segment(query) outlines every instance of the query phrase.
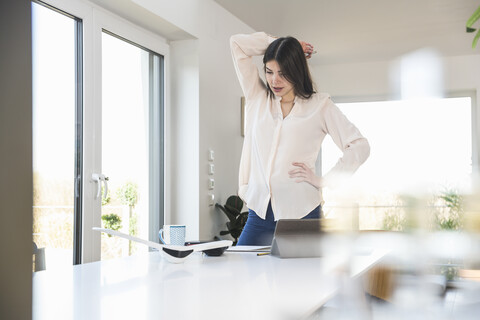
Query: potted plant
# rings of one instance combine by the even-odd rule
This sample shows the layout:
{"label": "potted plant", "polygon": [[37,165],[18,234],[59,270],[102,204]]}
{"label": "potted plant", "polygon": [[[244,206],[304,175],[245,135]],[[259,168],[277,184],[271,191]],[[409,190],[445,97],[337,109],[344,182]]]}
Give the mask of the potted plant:
{"label": "potted plant", "polygon": [[214,205],[225,213],[229,220],[226,224],[228,230],[220,232],[220,235],[225,235],[229,234],[235,239],[233,245],[237,245],[236,244],[241,233],[247,220],[248,215],[248,211],[244,212],[241,212],[244,204],[240,197],[233,195],[228,198],[224,206],[217,203]]}

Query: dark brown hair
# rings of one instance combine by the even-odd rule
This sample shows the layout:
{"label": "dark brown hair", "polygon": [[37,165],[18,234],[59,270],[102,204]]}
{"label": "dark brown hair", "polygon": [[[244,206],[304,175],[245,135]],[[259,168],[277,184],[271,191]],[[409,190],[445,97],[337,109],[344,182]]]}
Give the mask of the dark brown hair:
{"label": "dark brown hair", "polygon": [[[299,41],[292,37],[284,37],[276,39],[267,48],[263,58],[264,68],[264,72],[266,69],[266,63],[273,60],[277,62],[286,80],[293,84],[295,94],[306,99],[310,98],[315,92],[305,55],[301,45]],[[273,96],[273,93],[267,82],[268,94]]]}

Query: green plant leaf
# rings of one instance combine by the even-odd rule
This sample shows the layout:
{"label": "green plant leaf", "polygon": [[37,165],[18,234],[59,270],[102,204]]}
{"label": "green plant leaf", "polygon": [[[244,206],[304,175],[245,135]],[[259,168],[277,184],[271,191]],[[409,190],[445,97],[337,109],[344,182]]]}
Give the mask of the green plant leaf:
{"label": "green plant leaf", "polygon": [[239,212],[242,210],[243,206],[243,202],[239,196],[230,196],[227,200],[225,205],[226,207],[229,206],[234,208]]}
{"label": "green plant leaf", "polygon": [[467,28],[473,27],[472,26],[476,21],[480,19],[480,5],[469,19],[468,19],[466,24]]}
{"label": "green plant leaf", "polygon": [[233,238],[238,239],[240,237],[242,230],[234,229],[236,230],[232,230],[231,233],[231,235]]}
{"label": "green plant leaf", "polygon": [[479,29],[475,36],[472,43],[472,48],[475,48],[480,37],[480,31]]}
{"label": "green plant leaf", "polygon": [[466,30],[467,33],[472,33],[476,31],[476,29],[474,28],[467,27]]}
{"label": "green plant leaf", "polygon": [[226,209],[232,214],[236,217],[237,216],[240,214],[240,210],[239,210],[235,207],[233,207],[227,204],[225,204],[225,209]]}
{"label": "green plant leaf", "polygon": [[215,207],[216,207],[222,210],[226,215],[230,221],[234,221],[235,219],[235,215],[234,215],[221,205],[217,203],[216,202]]}
{"label": "green plant leaf", "polygon": [[240,197],[235,195],[228,198],[225,205],[222,205],[216,202],[215,206],[219,208],[226,214],[230,221],[226,222],[226,224],[228,231],[220,231],[220,235],[230,234],[235,240],[232,245],[237,245],[238,238],[241,234],[248,216],[248,212],[241,212],[244,204]]}

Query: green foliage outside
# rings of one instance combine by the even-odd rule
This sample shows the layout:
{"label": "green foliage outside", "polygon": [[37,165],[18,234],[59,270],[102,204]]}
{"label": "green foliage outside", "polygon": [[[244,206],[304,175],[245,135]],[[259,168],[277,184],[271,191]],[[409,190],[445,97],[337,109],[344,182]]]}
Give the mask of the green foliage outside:
{"label": "green foliage outside", "polygon": [[38,172],[34,171],[33,176],[33,240],[40,249],[42,247],[64,249],[71,249],[73,242],[73,212],[74,205],[73,201],[74,187],[73,179],[65,179],[47,175],[43,176]]}
{"label": "green foliage outside", "polygon": [[[73,242],[73,228],[74,202],[73,204],[74,185],[72,179],[59,179],[55,177],[47,176],[43,176],[37,172],[33,172],[33,240],[39,248],[43,247],[55,249],[67,249],[71,250]],[[103,210],[109,210],[101,216],[102,226],[106,228],[119,231],[123,225],[128,226],[129,233],[133,235],[138,235],[138,216],[134,211],[139,199],[138,188],[135,183],[128,182],[122,185],[118,192],[115,188],[109,190],[102,200]],[[114,237],[108,238],[105,233],[101,235],[109,240],[107,241],[102,241],[102,258],[104,253],[104,247],[109,252],[104,257],[118,257],[121,253],[120,242],[115,241]],[[121,208],[110,209],[109,205],[117,206],[120,204],[129,206],[129,219],[123,218],[122,220]],[[134,244],[130,242],[129,247],[129,252],[134,252],[136,248]],[[104,194],[104,190],[102,185],[102,194]]]}
{"label": "green foliage outside", "polygon": [[[127,182],[117,188],[111,189],[110,188],[107,194],[102,197],[102,206],[113,205],[114,207],[119,205],[128,206],[128,217],[124,217],[125,225],[128,229],[128,234],[135,236],[138,234],[138,218],[134,208],[138,202],[138,187],[136,183],[131,182]],[[118,211],[102,215],[102,221],[105,228],[116,230],[122,230],[122,218],[121,220],[122,212],[118,213],[119,208],[111,209],[107,207],[102,210],[107,210]],[[115,248],[119,243],[110,241],[108,246],[106,242],[102,244],[102,251],[104,250],[113,257],[117,256],[122,253]],[[129,255],[133,254],[136,251],[137,247],[135,243],[129,240],[128,245],[128,249]],[[104,189],[102,185],[102,194],[104,194]],[[114,246],[112,248],[108,247],[109,245]],[[109,234],[105,236],[111,237]]]}
{"label": "green foliage outside", "polygon": [[131,182],[127,182],[127,183],[117,190],[117,195],[122,204],[127,205],[130,207],[134,207],[137,204],[138,200],[138,188],[137,184]]}
{"label": "green foliage outside", "polygon": [[[138,201],[138,188],[137,184],[131,182],[127,182],[127,183],[117,190],[117,196],[123,205],[127,205],[129,208],[129,235],[136,236],[138,232],[137,220],[137,216],[135,212],[134,213],[134,208]],[[129,253],[130,255],[135,252],[136,246],[132,241],[129,241]]]}
{"label": "green foliage outside", "polygon": [[440,230],[458,230],[463,228],[464,202],[462,196],[458,194],[458,192],[454,190],[450,190],[446,189],[439,196],[439,198],[444,204],[448,209],[446,214],[439,213],[435,216],[437,224]]}
{"label": "green foliage outside", "polygon": [[406,223],[406,219],[405,214],[403,211],[393,210],[386,210],[383,222],[383,229],[385,230],[396,231],[403,231],[405,227]]}
{"label": "green foliage outside", "polygon": [[[456,190],[446,188],[438,194],[434,195],[430,205],[424,210],[414,214],[431,214],[432,220],[429,224],[428,228],[432,230],[461,230],[463,227],[464,203],[464,199]],[[405,210],[387,210],[385,213],[383,223],[383,229],[393,231],[405,231],[409,222],[407,218]],[[410,206],[403,205],[406,209]],[[403,202],[408,201],[404,199]]]}
{"label": "green foliage outside", "polygon": [[137,214],[135,213],[134,212],[130,218],[129,229],[129,234],[132,235],[137,235],[138,233],[138,231]]}
{"label": "green foliage outside", "polygon": [[[118,230],[122,227],[121,223],[122,223],[121,219],[117,214],[111,213],[112,214],[108,214],[102,215],[101,219],[102,219],[104,227],[105,228],[117,231]],[[110,237],[113,235],[107,234],[109,238]]]}
{"label": "green foliage outside", "polygon": [[110,190],[108,190],[107,194],[105,194],[105,190],[104,185],[102,185],[101,190],[101,194],[103,195],[102,200],[102,206],[108,205],[111,201]]}

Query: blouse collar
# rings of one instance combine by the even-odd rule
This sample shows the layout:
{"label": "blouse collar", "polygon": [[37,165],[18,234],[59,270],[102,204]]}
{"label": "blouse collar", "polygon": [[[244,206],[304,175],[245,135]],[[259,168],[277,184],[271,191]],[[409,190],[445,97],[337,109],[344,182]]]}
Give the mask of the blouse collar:
{"label": "blouse collar", "polygon": [[[281,108],[281,103],[282,97],[281,97],[274,95],[275,107],[275,117],[277,117],[283,119],[283,114]],[[298,108],[297,104],[298,104],[300,98],[296,95],[295,94],[294,101],[294,105],[292,111],[291,110],[290,114],[296,109],[294,108]]]}

